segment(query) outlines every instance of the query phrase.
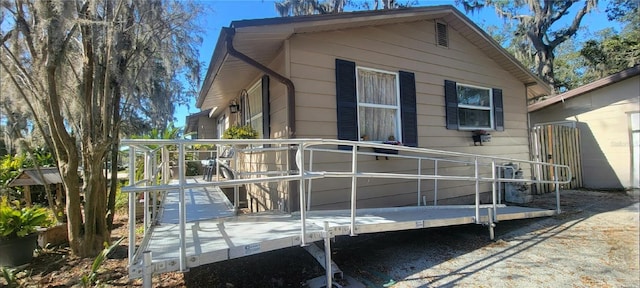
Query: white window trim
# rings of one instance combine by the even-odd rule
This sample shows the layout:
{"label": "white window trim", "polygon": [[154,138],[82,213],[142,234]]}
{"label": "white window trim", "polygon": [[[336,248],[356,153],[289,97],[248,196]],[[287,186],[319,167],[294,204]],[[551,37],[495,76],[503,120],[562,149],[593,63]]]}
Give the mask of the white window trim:
{"label": "white window trim", "polygon": [[[361,142],[360,136],[362,135],[360,131],[360,111],[359,107],[383,108],[386,109],[396,109],[396,130],[393,134],[397,141],[402,142],[401,115],[400,89],[399,78],[399,73],[395,72],[372,68],[356,66],[356,91],[357,113],[358,132],[358,136]],[[394,75],[395,79],[396,101],[397,105],[388,105],[367,103],[365,102],[361,103],[360,100],[358,88],[359,85],[358,80],[358,70],[364,70]],[[380,143],[385,141],[365,141],[367,142]]]}
{"label": "white window trim", "polygon": [[[243,111],[242,115],[245,125],[249,125],[252,121],[262,117],[263,116],[263,112],[257,113],[258,114],[252,116],[250,115],[248,116],[249,113],[246,111],[246,107],[242,107]],[[263,80],[259,79],[247,90],[247,98],[244,103],[250,107],[250,104],[249,95],[253,92],[260,87],[261,88],[262,81]],[[262,98],[261,91],[259,91],[260,97],[260,102],[262,102]],[[258,131],[259,135],[263,133],[263,131]],[[261,136],[264,138],[264,135]]]}
{"label": "white window trim", "polygon": [[[259,80],[247,89],[247,99],[245,99],[245,103],[249,103],[245,105],[250,105],[249,101],[248,96],[257,89],[258,89],[258,87],[262,85],[261,80]],[[261,112],[257,114],[256,115],[247,117],[248,113],[244,113],[243,112],[243,116],[245,123],[248,121],[256,119],[257,117],[261,117],[262,116],[262,112]],[[246,112],[246,107],[242,107],[245,111]]]}
{"label": "white window trim", "polygon": [[227,114],[222,114],[217,118],[218,139],[222,139],[223,134],[226,129],[227,129],[229,125],[228,117],[225,115]]}
{"label": "white window trim", "polygon": [[481,110],[489,111],[490,116],[490,120],[489,127],[473,126],[462,126],[459,116],[460,112],[458,110],[458,126],[459,130],[480,130],[478,129],[494,131],[495,127],[493,95],[493,89],[491,88],[481,86],[466,84],[456,83],[456,97],[458,97],[457,91],[459,86],[474,88],[478,89],[487,90],[489,91],[489,106],[482,106],[463,104],[458,103],[458,109],[462,108],[466,109]]}

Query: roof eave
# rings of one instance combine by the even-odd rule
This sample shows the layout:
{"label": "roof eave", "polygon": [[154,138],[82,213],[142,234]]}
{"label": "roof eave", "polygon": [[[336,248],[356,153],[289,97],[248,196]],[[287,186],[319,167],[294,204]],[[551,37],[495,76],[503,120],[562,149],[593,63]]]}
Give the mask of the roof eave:
{"label": "roof eave", "polygon": [[222,28],[204,82],[195,106],[201,109],[218,75],[228,56],[225,43],[227,29],[240,30],[250,29],[253,33],[278,26],[289,28],[277,30],[291,34],[298,32],[311,32],[332,27],[341,21],[347,21],[355,25],[362,25],[369,22],[387,18],[401,18],[395,15],[403,15],[404,22],[413,17],[423,17],[436,13],[446,15],[452,15],[473,33],[477,34],[482,39],[488,43],[488,48],[498,51],[493,57],[500,57],[503,65],[514,65],[508,70],[518,71],[515,76],[527,86],[527,98],[552,94],[552,88],[526,68],[507,51],[503,48],[489,35],[461,12],[451,5],[399,9],[381,12],[380,10],[351,12],[327,15],[317,15],[260,19],[233,21],[229,28]]}
{"label": "roof eave", "polygon": [[550,85],[549,85],[527,68],[509,52],[505,49],[481,28],[465,15],[456,9],[451,9],[451,12],[456,16],[475,32],[478,34],[503,56],[509,60],[515,66],[529,77],[528,81],[524,81],[524,83],[527,88],[537,86],[541,88],[544,93],[535,93],[537,94],[532,96],[528,88],[527,90],[528,98],[547,95],[551,94],[553,90]]}
{"label": "roof eave", "polygon": [[222,28],[220,33],[213,53],[211,57],[210,63],[201,89],[196,103],[196,108],[202,108],[202,105],[212,85],[215,78],[227,55],[227,49],[225,44],[226,34],[226,29]]}
{"label": "roof eave", "polygon": [[536,103],[532,104],[528,106],[528,112],[533,112],[574,97],[576,97],[590,92],[622,81],[635,76],[640,75],[640,64],[635,66],[584,85]]}

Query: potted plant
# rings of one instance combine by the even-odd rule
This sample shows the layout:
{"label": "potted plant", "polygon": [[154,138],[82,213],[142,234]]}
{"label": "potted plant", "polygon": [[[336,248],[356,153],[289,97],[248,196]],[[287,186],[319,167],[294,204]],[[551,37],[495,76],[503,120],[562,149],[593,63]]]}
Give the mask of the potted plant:
{"label": "potted plant", "polygon": [[227,129],[223,132],[222,138],[225,139],[256,139],[258,136],[258,132],[250,126],[249,125],[245,125],[243,126],[232,126]]}
{"label": "potted plant", "polygon": [[[223,132],[222,139],[257,139],[259,133],[249,125],[245,125],[243,126],[232,126],[227,129]],[[241,149],[245,148],[247,145],[243,144],[235,145]]]}
{"label": "potted plant", "polygon": [[38,228],[50,225],[52,222],[46,208],[36,206],[30,207],[23,207],[21,208],[18,201],[10,203],[6,197],[0,198],[0,256],[0,266],[6,266],[13,267],[22,265],[31,261],[36,244],[38,233],[36,233]]}
{"label": "potted plant", "polygon": [[[387,154],[398,154],[398,150],[394,149],[382,148],[373,148],[374,152],[378,153]],[[387,141],[383,141],[382,144],[393,145],[402,145],[402,143],[401,142],[396,140],[396,138],[392,135],[390,136],[389,136]],[[388,156],[384,156],[386,157],[384,158],[388,160]],[[376,160],[378,160],[378,156],[376,156]]]}
{"label": "potted plant", "polygon": [[490,142],[491,140],[491,134],[484,130],[475,130],[473,131],[472,132],[472,137],[474,144],[475,147],[479,142],[480,146],[484,145],[481,143],[486,142]]}

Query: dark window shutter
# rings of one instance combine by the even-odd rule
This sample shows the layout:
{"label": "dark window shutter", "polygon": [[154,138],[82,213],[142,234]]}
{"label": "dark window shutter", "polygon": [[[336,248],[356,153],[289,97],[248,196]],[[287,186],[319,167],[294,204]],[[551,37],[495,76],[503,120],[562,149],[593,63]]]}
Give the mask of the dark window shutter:
{"label": "dark window shutter", "polygon": [[270,139],[270,95],[269,76],[265,75],[262,78],[262,84],[261,82],[262,90],[262,103],[263,139]]}
{"label": "dark window shutter", "polygon": [[446,106],[445,104],[446,114],[446,128],[451,129],[458,130],[458,108],[457,91],[456,82],[448,80],[445,80],[445,98]]}
{"label": "dark window shutter", "polygon": [[[338,59],[336,59],[336,66],[335,70],[336,74],[337,127],[338,135],[337,134],[339,140],[347,140],[358,141],[357,99],[356,96],[356,66],[354,62]],[[346,147],[338,147],[342,149],[350,149],[350,146]]]}
{"label": "dark window shutter", "polygon": [[417,126],[416,92],[415,77],[414,73],[402,71],[399,72],[400,94],[401,115],[402,129],[402,140],[404,145],[412,147],[417,147],[418,143]]}
{"label": "dark window shutter", "polygon": [[502,90],[500,89],[494,88],[493,91],[493,98],[494,112],[495,130],[500,131],[504,131],[504,120],[503,103]]}

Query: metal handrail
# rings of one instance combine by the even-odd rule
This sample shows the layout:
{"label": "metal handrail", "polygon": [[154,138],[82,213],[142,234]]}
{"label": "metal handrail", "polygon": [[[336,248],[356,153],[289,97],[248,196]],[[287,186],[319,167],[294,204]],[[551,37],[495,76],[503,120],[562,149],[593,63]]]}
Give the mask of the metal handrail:
{"label": "metal handrail", "polygon": [[[356,236],[357,202],[357,182],[359,178],[379,178],[416,180],[418,184],[417,191],[417,206],[421,206],[421,180],[434,180],[434,205],[437,205],[438,181],[475,181],[475,221],[480,224],[480,183],[492,183],[492,219],[496,219],[495,214],[498,208],[497,197],[497,184],[504,182],[556,184],[557,212],[560,213],[559,196],[559,185],[571,182],[571,174],[570,166],[503,157],[478,155],[465,153],[399,146],[390,146],[385,144],[327,139],[254,139],[230,140],[215,139],[197,140],[171,140],[137,139],[135,140],[122,140],[121,144],[129,147],[130,186],[122,187],[122,191],[130,193],[130,203],[134,203],[136,193],[162,192],[179,190],[179,222],[181,243],[180,254],[180,270],[186,271],[186,220],[185,191],[189,189],[226,185],[238,186],[248,184],[284,181],[299,181],[300,211],[301,226],[300,231],[302,245],[307,245],[307,213],[312,206],[311,199],[312,180],[323,178],[351,178],[350,213],[350,235]],[[185,176],[185,146],[190,144],[211,144],[219,147],[224,146],[270,144],[278,145],[282,147],[267,148],[263,147],[240,149],[236,152],[265,153],[297,149],[296,156],[297,171],[265,171],[238,172],[237,175],[248,176],[269,176],[265,177],[218,180],[206,183],[187,183]],[[159,171],[157,166],[164,166],[163,172],[168,168],[168,151],[164,148],[169,145],[178,147],[178,184],[169,184],[167,173],[163,173],[161,184],[152,178],[157,172],[138,182],[134,182],[136,154],[138,150],[147,155],[161,152],[163,157],[162,162],[144,161],[146,171]],[[417,160],[417,173],[395,173],[363,172],[358,169],[359,157],[368,155]],[[533,172],[534,165],[552,167],[554,171],[554,179],[549,180],[539,179],[518,179],[504,178],[496,174],[497,168],[513,166],[500,165],[496,162],[507,162],[521,164],[530,164]],[[314,153],[350,153],[351,171],[314,171]],[[444,162],[474,166],[473,176],[440,175],[439,170]],[[402,154],[384,154],[359,151],[359,148],[385,148],[406,152]],[[423,174],[423,161],[433,161],[433,173]],[[129,257],[130,265],[140,253],[135,251],[135,245],[130,245]],[[130,239],[135,238],[135,216],[130,219]],[[485,177],[479,172],[481,168],[491,167],[491,177]],[[328,146],[348,146],[351,151],[325,148]],[[558,169],[566,169],[565,179],[559,179]],[[473,161],[463,161],[456,159],[448,159],[443,157],[455,157],[473,159]],[[135,205],[130,205],[129,210],[130,216],[135,214]],[[241,170],[237,164],[239,153],[234,153],[236,169]],[[147,145],[159,145],[160,147],[152,149]],[[144,214],[150,212],[145,208]],[[308,162],[304,157],[308,154]],[[145,216],[145,231],[147,223]]]}

